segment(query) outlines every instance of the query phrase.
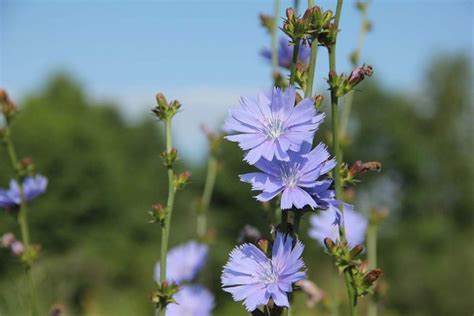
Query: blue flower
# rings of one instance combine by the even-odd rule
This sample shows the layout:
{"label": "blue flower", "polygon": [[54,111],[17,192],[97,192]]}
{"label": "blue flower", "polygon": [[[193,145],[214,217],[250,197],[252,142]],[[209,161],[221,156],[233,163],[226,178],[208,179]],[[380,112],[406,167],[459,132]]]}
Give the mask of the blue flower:
{"label": "blue flower", "polygon": [[[278,64],[282,67],[290,69],[292,63],[294,46],[290,42],[289,37],[280,37],[279,41],[278,52]],[[303,65],[308,66],[310,61],[311,49],[310,45],[305,41],[301,41],[300,44],[298,54],[298,63]],[[272,60],[272,52],[268,49],[264,49],[261,54],[265,59]]]}
{"label": "blue flower", "polygon": [[254,165],[263,172],[256,172],[240,175],[241,181],[252,184],[252,190],[260,190],[264,192],[256,196],[256,199],[263,202],[271,200],[281,192],[281,209],[289,209],[293,207],[300,209],[307,205],[313,208],[324,208],[335,201],[333,193],[329,188],[330,182],[326,179],[317,180],[322,176],[332,170],[335,166],[335,159],[328,160],[329,154],[325,145],[321,143],[311,151],[311,143],[303,143],[299,152],[289,152],[290,157],[289,161],[282,161],[275,159],[271,161],[264,160],[260,160]]}
{"label": "blue flower", "polygon": [[272,249],[272,256],[270,260],[259,248],[252,244],[244,244],[235,248],[231,253],[229,261],[225,266],[221,278],[223,290],[232,294],[234,301],[242,301],[248,311],[253,311],[261,305],[266,305],[271,297],[277,306],[282,306],[289,307],[287,292],[292,292],[292,285],[296,282],[306,278],[306,273],[301,271],[304,267],[304,263],[301,257],[304,247],[302,243],[298,240],[293,247],[293,238],[289,235],[285,237],[282,233],[278,232]]}
{"label": "blue flower", "polygon": [[166,313],[167,316],[209,316],[215,304],[214,300],[214,296],[208,290],[201,286],[197,285],[188,285],[181,288],[173,297],[177,302],[167,306]]}
{"label": "blue flower", "polygon": [[278,160],[289,161],[289,152],[293,151],[298,152],[303,142],[312,142],[315,131],[324,118],[324,114],[317,114],[313,100],[309,98],[304,99],[295,106],[296,90],[290,87],[283,91],[278,88],[274,88],[271,94],[259,93],[256,99],[242,97],[239,106],[232,108],[224,126],[225,130],[234,135],[225,136],[228,140],[239,143],[240,147],[247,152],[245,159],[249,164],[254,164],[263,157],[267,160],[272,160],[275,156]]}
{"label": "blue flower", "polygon": [[[23,188],[25,199],[28,203],[32,200],[45,192],[48,184],[48,180],[43,176],[37,175],[32,177],[26,177],[23,183]],[[0,208],[10,208],[17,207],[21,204],[20,187],[16,180],[11,180],[9,190],[4,190],[0,189]]]}
{"label": "blue flower", "polygon": [[366,231],[368,223],[367,219],[362,215],[346,205],[345,204],[343,216],[336,207],[330,207],[328,210],[319,212],[319,214],[313,215],[310,218],[311,227],[309,231],[309,236],[316,240],[324,247],[324,239],[329,238],[334,241],[339,240],[339,227],[344,221],[344,226],[347,240],[350,248],[363,243],[365,238]]}
{"label": "blue flower", "polygon": [[[208,251],[208,247],[195,241],[191,241],[183,245],[174,248],[169,251],[167,256],[166,275],[166,280],[169,282],[173,282],[180,284],[186,281],[190,281],[195,278],[198,273],[204,265],[207,258]],[[160,280],[160,265],[159,262],[155,265],[154,278],[158,283]]]}

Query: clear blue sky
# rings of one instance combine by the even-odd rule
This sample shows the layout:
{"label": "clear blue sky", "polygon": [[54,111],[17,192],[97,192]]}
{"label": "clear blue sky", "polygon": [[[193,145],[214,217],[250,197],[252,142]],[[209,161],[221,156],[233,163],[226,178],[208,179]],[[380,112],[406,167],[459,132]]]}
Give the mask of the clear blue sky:
{"label": "clear blue sky", "polygon": [[[159,91],[184,101],[184,110],[177,124],[188,127],[187,132],[178,134],[178,141],[188,156],[201,155],[204,138],[187,136],[202,122],[215,126],[228,107],[235,104],[239,95],[250,94],[269,85],[269,66],[257,53],[269,43],[269,38],[259,24],[258,13],[272,11],[272,1],[244,0],[194,1],[42,1],[0,0],[0,85],[11,91],[14,98],[19,99],[27,92],[41,87],[47,75],[56,70],[67,70],[78,77],[94,98],[115,99],[126,116],[135,117],[142,115],[154,104],[154,94]],[[465,52],[472,55],[473,43],[473,3],[468,0],[423,1],[409,0],[374,0],[369,13],[375,28],[368,37],[361,60],[374,65],[377,76],[387,86],[414,91],[431,56],[441,53]],[[340,70],[349,71],[348,56],[355,44],[360,20],[352,1],[346,0],[341,21],[338,54]],[[323,87],[322,78],[327,74],[326,55],[320,54],[318,67],[319,89]],[[325,8],[334,8],[335,1],[315,1]],[[282,10],[289,5],[290,1],[283,1]]]}

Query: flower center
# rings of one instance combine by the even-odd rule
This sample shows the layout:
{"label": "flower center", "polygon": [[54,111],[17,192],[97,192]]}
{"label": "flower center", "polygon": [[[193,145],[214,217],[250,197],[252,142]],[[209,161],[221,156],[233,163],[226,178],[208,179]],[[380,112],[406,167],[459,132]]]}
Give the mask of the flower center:
{"label": "flower center", "polygon": [[273,267],[272,265],[270,269],[265,269],[262,272],[259,276],[259,281],[265,284],[266,285],[274,283],[278,281],[278,276],[274,271]]}
{"label": "flower center", "polygon": [[279,119],[275,118],[272,118],[267,121],[267,126],[266,133],[269,138],[274,139],[278,138],[284,131],[285,130],[283,122]]}
{"label": "flower center", "polygon": [[299,171],[299,164],[296,164],[292,166],[291,167],[286,165],[282,167],[282,181],[287,187],[292,188],[297,186],[300,174]]}

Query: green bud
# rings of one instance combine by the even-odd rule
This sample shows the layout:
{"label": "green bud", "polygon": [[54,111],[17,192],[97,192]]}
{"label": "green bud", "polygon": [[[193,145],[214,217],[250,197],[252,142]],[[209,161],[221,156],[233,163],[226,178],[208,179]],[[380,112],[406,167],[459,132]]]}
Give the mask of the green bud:
{"label": "green bud", "polygon": [[170,152],[162,152],[161,156],[163,160],[163,164],[168,168],[172,168],[174,162],[175,162],[178,157],[176,148],[172,148]]}
{"label": "green bud", "polygon": [[157,105],[152,111],[160,120],[165,121],[171,119],[177,112],[181,106],[180,102],[175,100],[168,103],[166,99],[163,94],[160,93],[156,95]]}
{"label": "green bud", "polygon": [[183,172],[174,176],[174,186],[175,190],[177,190],[181,189],[190,182],[189,179],[191,176],[191,172],[187,171]]}
{"label": "green bud", "polygon": [[150,294],[150,298],[151,302],[155,305],[155,309],[159,309],[162,310],[166,309],[166,306],[172,303],[176,302],[173,297],[179,290],[178,284],[174,283],[168,284],[167,280],[162,282],[158,284],[158,288]]}
{"label": "green bud", "polygon": [[151,211],[148,212],[152,218],[149,222],[152,223],[159,223],[164,226],[168,213],[168,212],[167,208],[163,207],[161,204],[157,203],[152,205]]}

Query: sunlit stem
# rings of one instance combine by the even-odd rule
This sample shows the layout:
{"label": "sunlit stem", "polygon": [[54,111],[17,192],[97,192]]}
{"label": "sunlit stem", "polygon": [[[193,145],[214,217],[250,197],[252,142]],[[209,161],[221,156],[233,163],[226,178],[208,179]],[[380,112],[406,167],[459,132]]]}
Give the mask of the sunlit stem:
{"label": "sunlit stem", "polygon": [[[338,98],[336,92],[332,90],[331,95],[332,128],[333,144],[333,151],[336,158],[336,166],[333,173],[335,182],[336,199],[342,200],[342,190],[341,171],[342,153],[340,149],[339,139],[339,123],[338,102]],[[353,283],[353,277],[351,268],[344,269],[344,278],[346,285],[348,295],[351,314],[353,316],[357,315],[357,297]],[[336,74],[336,38],[334,42],[328,49],[329,51],[329,64],[330,72]],[[343,2],[343,0],[338,0],[337,3],[334,23],[336,28],[338,28],[340,19]],[[346,241],[344,224],[341,224],[339,230],[341,243]],[[342,217],[344,217],[343,209],[341,208]],[[341,222],[344,223],[344,219]]]}
{"label": "sunlit stem", "polygon": [[[20,191],[20,207],[18,213],[18,221],[20,228],[22,242],[27,252],[30,251],[30,237],[28,219],[28,213],[26,200],[22,180],[20,175],[19,164],[14,146],[11,140],[11,131],[7,120],[7,124],[5,128],[4,144],[6,148],[12,167],[15,171],[16,175],[16,179],[18,183]],[[32,273],[31,267],[28,263],[25,267],[25,271],[30,292],[31,303],[30,307],[31,311],[30,312],[32,316],[37,316],[39,313],[37,295],[36,289]]]}
{"label": "sunlit stem", "polygon": [[[367,252],[368,266],[369,270],[373,269],[377,267],[377,232],[378,228],[376,223],[369,223],[367,234]],[[368,300],[367,310],[368,316],[377,316],[377,304],[373,299],[372,295]]]}
{"label": "sunlit stem", "polygon": [[209,210],[209,207],[216,180],[218,168],[218,162],[216,158],[211,155],[208,161],[206,178],[203,193],[201,198],[197,220],[197,234],[199,238],[203,238],[207,231],[207,218]]}
{"label": "sunlit stem", "polygon": [[298,55],[299,51],[300,41],[295,41],[293,51],[293,55],[290,73],[290,83],[289,81],[290,86],[293,86],[295,82],[296,76],[297,67]]}
{"label": "sunlit stem", "polygon": [[[305,93],[305,98],[310,97],[312,97],[313,92],[314,80],[316,66],[318,50],[318,44],[319,44],[317,39],[316,37],[312,39],[311,45],[311,49],[310,62],[308,72],[308,79],[306,88]],[[308,8],[312,8],[314,5],[314,0],[308,0]]]}
{"label": "sunlit stem", "polygon": [[275,75],[278,73],[278,40],[277,35],[279,18],[280,12],[279,14],[280,8],[280,0],[274,0],[274,18],[271,31],[271,35],[272,59],[272,74]]}
{"label": "sunlit stem", "polygon": [[[361,16],[361,23],[358,36],[357,44],[356,48],[354,52],[354,59],[351,58],[352,68],[359,66],[361,52],[364,45],[368,30],[367,31],[366,23],[368,23],[367,14],[368,16],[368,5],[370,4],[370,0],[366,1],[367,8],[362,11]],[[354,91],[351,91],[344,99],[344,106],[342,110],[341,123],[340,129],[341,131],[340,135],[341,139],[344,139],[346,135],[348,123],[350,115],[354,97]]]}
{"label": "sunlit stem", "polygon": [[[170,229],[170,225],[171,221],[175,195],[174,176],[174,171],[172,167],[168,167],[168,189],[167,210],[167,214],[164,225],[162,225],[161,247],[160,268],[160,281],[162,282],[166,280],[166,261],[168,249]],[[172,149],[171,118],[167,118],[165,121],[165,126],[166,148],[167,153],[170,153]],[[163,310],[163,316],[165,315],[166,311],[167,310]]]}

